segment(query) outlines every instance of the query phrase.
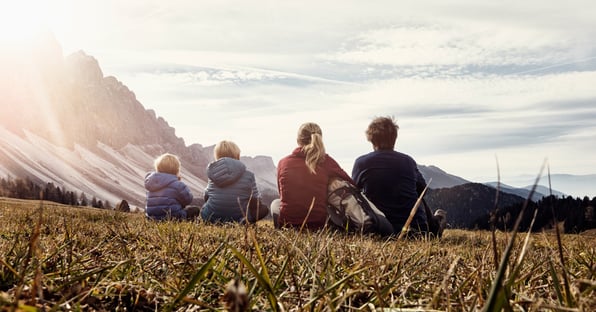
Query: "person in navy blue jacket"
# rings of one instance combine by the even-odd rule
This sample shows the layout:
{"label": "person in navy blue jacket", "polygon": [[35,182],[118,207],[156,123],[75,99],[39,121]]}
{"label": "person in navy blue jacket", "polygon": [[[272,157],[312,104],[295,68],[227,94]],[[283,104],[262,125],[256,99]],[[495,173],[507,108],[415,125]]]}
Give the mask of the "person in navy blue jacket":
{"label": "person in navy blue jacket", "polygon": [[262,203],[260,194],[256,184],[255,176],[240,160],[240,148],[233,142],[224,140],[215,145],[214,152],[215,161],[210,163],[207,168],[208,182],[204,195],[205,203],[201,210],[201,218],[206,221],[211,222],[244,222],[253,223],[263,218],[269,214],[269,210],[267,206]]}
{"label": "person in navy blue jacket", "polygon": [[[383,212],[394,228],[395,234],[399,234],[406,222],[420,194],[426,186],[426,182],[419,170],[414,159],[408,155],[394,150],[399,128],[392,117],[378,117],[371,122],[366,131],[367,140],[372,143],[373,151],[359,157],[355,161],[352,172],[352,177],[356,184],[377,207]],[[418,236],[429,232],[439,237],[443,229],[438,229],[438,222],[444,219],[444,215],[433,217],[420,205],[410,226],[411,236]]]}
{"label": "person in navy blue jacket", "polygon": [[167,153],[158,157],[154,163],[155,171],[147,174],[144,182],[147,193],[145,212],[147,218],[155,220],[182,220],[193,219],[197,217],[199,213],[199,207],[195,206],[187,206],[193,201],[193,196],[186,184],[181,181],[180,172],[180,162],[177,156]]}

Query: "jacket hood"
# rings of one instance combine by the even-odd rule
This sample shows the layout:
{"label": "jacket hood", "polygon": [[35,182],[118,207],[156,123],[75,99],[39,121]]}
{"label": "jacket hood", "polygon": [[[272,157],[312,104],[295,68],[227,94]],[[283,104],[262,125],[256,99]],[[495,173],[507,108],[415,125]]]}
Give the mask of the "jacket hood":
{"label": "jacket hood", "polygon": [[238,180],[243,175],[246,170],[246,166],[240,161],[232,158],[224,157],[213,162],[208,165],[207,172],[208,178],[215,184],[220,187],[224,187],[232,184]]}
{"label": "jacket hood", "polygon": [[145,180],[145,187],[147,190],[152,192],[157,191],[176,181],[178,181],[178,177],[176,175],[165,173],[155,172],[151,172],[146,175]]}

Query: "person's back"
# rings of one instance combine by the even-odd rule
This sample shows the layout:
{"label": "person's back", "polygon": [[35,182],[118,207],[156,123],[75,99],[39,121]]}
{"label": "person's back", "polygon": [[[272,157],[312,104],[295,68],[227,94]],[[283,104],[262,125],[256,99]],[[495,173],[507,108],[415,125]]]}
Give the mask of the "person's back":
{"label": "person's back", "polygon": [[[378,117],[373,120],[366,131],[367,139],[372,143],[374,151],[357,158],[353,167],[352,176],[357,186],[361,188],[366,195],[385,215],[392,225],[397,235],[402,230],[415,204],[419,194],[427,184],[419,171],[416,163],[412,157],[394,150],[397,134],[399,128],[391,117]],[[424,209],[418,209],[409,228],[411,231],[424,233],[429,231],[427,214]]]}
{"label": "person's back", "polygon": [[299,147],[295,148],[292,153],[279,161],[277,171],[278,187],[280,198],[271,204],[271,210],[276,226],[288,226],[297,228],[303,225],[309,229],[316,230],[324,227],[327,220],[327,187],[331,177],[337,177],[353,183],[352,179],[345,173],[333,158],[326,154],[322,140],[322,132],[319,126],[313,123],[305,123],[299,128],[297,142]]}
{"label": "person's back", "polygon": [[[397,232],[401,230],[407,219],[417,199],[417,184],[425,184],[417,168],[415,161],[408,155],[392,150],[378,150],[362,156],[357,159],[354,165],[353,171],[356,175],[353,178],[357,186],[360,187],[367,196],[384,214]],[[418,209],[411,226],[414,229],[419,229],[426,232],[427,227],[426,216],[423,210]]]}
{"label": "person's back", "polygon": [[235,143],[228,141],[221,141],[215,147],[214,152],[216,160],[208,165],[207,171],[208,179],[208,184],[205,190],[205,203],[201,211],[201,216],[205,221],[214,222],[255,222],[268,214],[269,212],[268,208],[260,202],[260,194],[257,187],[255,177],[253,173],[247,170],[246,166],[239,160],[240,154],[240,150]]}
{"label": "person's back", "polygon": [[349,179],[348,175],[342,176],[340,172],[341,168],[328,154],[321,165],[317,166],[317,174],[310,173],[304,164],[306,155],[297,148],[288,156],[281,160],[278,165],[278,186],[281,200],[280,215],[280,223],[296,226],[301,226],[304,221],[307,228],[314,229],[322,228],[325,225],[327,217],[327,187],[330,176],[339,176],[343,179]]}
{"label": "person's back", "polygon": [[155,171],[148,173],[145,177],[144,184],[147,191],[147,195],[145,211],[146,217],[154,220],[177,219],[181,220],[195,217],[198,213],[198,207],[192,206],[185,207],[192,202],[193,196],[189,189],[184,183],[180,181],[180,162],[175,155],[165,153],[155,160]]}

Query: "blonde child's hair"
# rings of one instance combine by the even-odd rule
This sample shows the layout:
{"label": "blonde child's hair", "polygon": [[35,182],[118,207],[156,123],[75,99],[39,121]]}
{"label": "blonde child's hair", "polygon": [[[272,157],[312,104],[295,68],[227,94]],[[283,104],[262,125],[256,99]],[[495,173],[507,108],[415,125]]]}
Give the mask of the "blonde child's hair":
{"label": "blonde child's hair", "polygon": [[175,175],[179,175],[181,164],[177,156],[169,153],[165,153],[160,156],[155,160],[154,165],[156,171],[162,173],[167,173]]}
{"label": "blonde child's hair", "polygon": [[297,143],[302,149],[306,156],[305,162],[309,170],[312,174],[316,174],[316,168],[318,164],[324,160],[326,153],[322,138],[322,130],[317,124],[310,122],[301,125],[298,131]]}
{"label": "blonde child's hair", "polygon": [[216,145],[214,149],[214,154],[215,160],[217,160],[223,157],[227,157],[239,160],[240,156],[240,151],[239,147],[233,142],[224,140],[216,144]]}

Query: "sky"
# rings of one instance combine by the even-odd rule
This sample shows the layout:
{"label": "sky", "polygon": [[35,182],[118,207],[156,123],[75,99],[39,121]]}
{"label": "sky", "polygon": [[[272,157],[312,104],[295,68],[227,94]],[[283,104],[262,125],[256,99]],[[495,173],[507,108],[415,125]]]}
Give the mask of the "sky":
{"label": "sky", "polygon": [[106,76],[115,76],[133,91],[142,104],[166,119],[187,144],[212,145],[223,139],[235,141],[246,156],[268,155],[275,163],[295,149],[297,128],[304,122],[317,122],[322,128],[326,151],[350,174],[354,158],[373,150],[363,134],[370,121],[376,116],[394,116],[400,128],[396,149],[412,156],[419,164],[437,166],[449,173],[477,182],[508,181],[522,175],[536,175],[546,159],[551,173],[596,174],[596,8],[595,1],[494,1],[486,4],[471,0],[447,1],[208,1],[84,0],[80,1],[2,1],[0,32],[19,40],[37,27],[48,27],[62,45],[64,56],[81,49],[96,58]]}

